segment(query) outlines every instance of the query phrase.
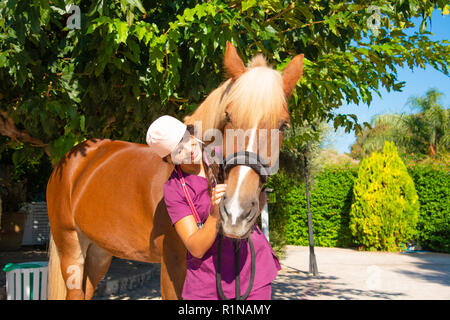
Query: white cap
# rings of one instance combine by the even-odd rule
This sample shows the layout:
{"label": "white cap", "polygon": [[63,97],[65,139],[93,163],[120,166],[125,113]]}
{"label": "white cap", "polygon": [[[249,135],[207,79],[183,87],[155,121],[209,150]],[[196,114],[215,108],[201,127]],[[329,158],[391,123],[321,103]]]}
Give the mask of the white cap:
{"label": "white cap", "polygon": [[186,132],[187,126],[182,122],[172,116],[164,115],[155,120],[149,127],[146,136],[146,142],[152,149],[156,153],[162,158],[170,154],[175,148],[182,139]]}

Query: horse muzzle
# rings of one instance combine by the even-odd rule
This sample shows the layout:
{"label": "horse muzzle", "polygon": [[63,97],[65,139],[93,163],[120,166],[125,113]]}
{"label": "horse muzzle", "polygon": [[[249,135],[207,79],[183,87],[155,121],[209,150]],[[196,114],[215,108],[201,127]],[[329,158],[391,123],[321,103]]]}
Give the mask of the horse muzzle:
{"label": "horse muzzle", "polygon": [[238,210],[231,211],[228,205],[227,199],[225,198],[220,202],[219,209],[220,209],[221,225],[220,232],[227,237],[231,238],[242,239],[247,238],[253,230],[257,217],[259,213],[259,205],[258,201],[250,201],[246,203]]}

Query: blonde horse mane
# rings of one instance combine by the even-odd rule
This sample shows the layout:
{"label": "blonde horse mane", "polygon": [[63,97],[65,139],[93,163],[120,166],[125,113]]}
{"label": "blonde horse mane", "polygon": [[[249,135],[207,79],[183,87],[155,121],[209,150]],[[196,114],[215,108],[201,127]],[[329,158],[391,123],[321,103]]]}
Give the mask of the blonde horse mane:
{"label": "blonde horse mane", "polygon": [[202,123],[201,129],[196,132],[202,136],[202,132],[212,128],[222,130],[225,124],[225,111],[229,114],[235,127],[244,129],[254,127],[258,125],[261,128],[278,128],[280,124],[280,119],[289,122],[289,113],[285,94],[283,90],[283,81],[280,73],[267,65],[266,59],[262,55],[258,55],[249,61],[245,73],[235,80],[229,79],[224,82],[217,88],[211,92],[208,96],[192,114],[183,119],[185,124],[195,125],[196,120]]}

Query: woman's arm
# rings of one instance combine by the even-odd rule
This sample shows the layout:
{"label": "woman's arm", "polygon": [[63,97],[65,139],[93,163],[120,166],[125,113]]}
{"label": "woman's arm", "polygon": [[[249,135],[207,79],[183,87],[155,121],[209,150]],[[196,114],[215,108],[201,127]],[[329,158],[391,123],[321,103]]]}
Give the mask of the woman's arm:
{"label": "woman's arm", "polygon": [[175,223],[175,229],[183,242],[187,250],[195,257],[201,259],[214,242],[216,238],[218,230],[218,222],[220,216],[219,211],[219,204],[222,197],[225,192],[226,186],[225,184],[219,184],[213,189],[212,200],[214,207],[213,213],[208,217],[202,228],[198,229],[196,222],[193,216],[189,215],[181,219]]}

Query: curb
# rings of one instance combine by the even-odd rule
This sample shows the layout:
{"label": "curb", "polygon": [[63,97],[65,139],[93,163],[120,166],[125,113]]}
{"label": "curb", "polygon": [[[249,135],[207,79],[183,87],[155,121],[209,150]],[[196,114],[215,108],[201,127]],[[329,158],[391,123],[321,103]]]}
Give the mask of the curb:
{"label": "curb", "polygon": [[151,270],[146,271],[140,274],[135,274],[128,276],[122,277],[114,280],[105,278],[101,280],[95,291],[94,297],[106,297],[112,295],[118,295],[121,293],[125,293],[126,291],[135,289],[143,286],[145,282],[153,278],[155,271],[156,267],[152,264]]}

